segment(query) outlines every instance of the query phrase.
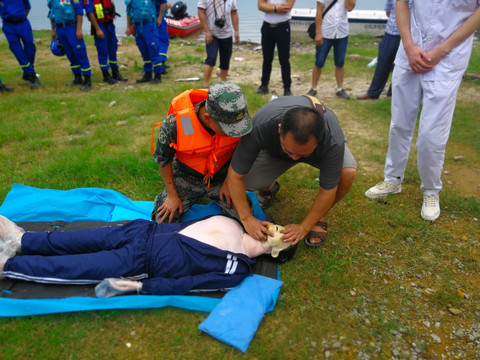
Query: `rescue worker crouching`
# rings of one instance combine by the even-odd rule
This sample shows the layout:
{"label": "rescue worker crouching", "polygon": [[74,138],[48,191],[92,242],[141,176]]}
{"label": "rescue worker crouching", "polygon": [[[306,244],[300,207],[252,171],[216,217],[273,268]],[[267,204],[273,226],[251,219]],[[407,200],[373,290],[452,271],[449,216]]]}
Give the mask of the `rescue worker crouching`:
{"label": "rescue worker crouching", "polygon": [[152,213],[152,220],[159,222],[180,222],[190,207],[201,198],[208,198],[216,202],[224,213],[236,218],[237,214],[231,205],[230,195],[225,180],[232,154],[240,138],[251,131],[252,124],[243,93],[238,86],[227,82],[220,82],[207,89],[193,89],[185,91],[172,100],[167,118],[161,123],[155,125],[161,125],[155,150],[153,154],[166,188],[155,199],[154,209]]}

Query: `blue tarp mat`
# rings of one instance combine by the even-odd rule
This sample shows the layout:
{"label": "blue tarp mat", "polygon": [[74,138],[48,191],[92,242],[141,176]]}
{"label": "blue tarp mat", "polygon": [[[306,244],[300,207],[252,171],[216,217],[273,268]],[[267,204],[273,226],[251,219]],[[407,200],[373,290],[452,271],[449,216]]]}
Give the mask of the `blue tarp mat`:
{"label": "blue tarp mat", "polygon": [[[14,183],[11,190],[7,195],[3,203],[0,207],[0,213],[15,222],[26,221],[52,221],[59,220],[68,222],[81,221],[94,221],[107,222],[137,219],[143,219],[150,220],[153,207],[153,201],[133,201],[117,191],[99,188],[80,188],[69,190],[42,189]],[[184,221],[197,219],[210,215],[220,214],[220,208],[212,201],[209,205],[195,205],[184,215]],[[261,209],[255,193],[248,193],[254,207],[254,216],[265,221],[265,215]]]}
{"label": "blue tarp mat", "polygon": [[[210,312],[220,305],[222,306],[199,328],[221,341],[245,352],[265,312],[273,310],[282,282],[272,284],[272,279],[254,274],[231,291],[232,295],[219,299],[195,296],[172,296],[134,295],[109,298],[74,297],[61,299],[18,299],[0,298],[0,317],[24,316],[79,311],[118,309],[158,308],[169,306],[191,310]],[[69,222],[82,221],[98,221],[105,222],[136,219],[140,218],[149,220],[154,202],[140,201],[133,201],[113,190],[97,188],[83,188],[68,190],[41,189],[18,184],[14,184],[0,207],[0,213],[13,221],[51,221],[60,220]],[[206,205],[196,205],[185,215],[189,220],[219,213],[219,208],[213,203]],[[265,217],[254,193],[248,193],[254,204],[254,215],[264,221]],[[217,334],[216,330],[221,323],[230,321],[240,323],[236,328]],[[248,299],[255,307],[256,311],[245,315],[244,302],[235,297],[236,292],[240,298]]]}

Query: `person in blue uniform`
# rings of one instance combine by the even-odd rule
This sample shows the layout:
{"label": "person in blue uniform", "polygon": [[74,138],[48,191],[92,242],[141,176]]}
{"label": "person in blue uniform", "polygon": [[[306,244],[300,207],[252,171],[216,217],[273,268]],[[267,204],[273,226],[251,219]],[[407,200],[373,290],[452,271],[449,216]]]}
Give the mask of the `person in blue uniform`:
{"label": "person in blue uniform", "polygon": [[[278,240],[281,235],[281,226],[271,230],[277,238],[262,242],[254,240],[236,220],[222,215],[215,215],[204,219],[179,223],[160,223],[138,219],[125,224],[80,230],[41,232],[26,232],[4,216],[0,216],[0,278],[55,284],[97,284],[97,296],[104,296],[134,292],[146,294],[167,295],[183,294],[191,292],[231,289],[252,273],[253,258],[263,254],[271,254],[276,257],[278,251],[290,245]],[[15,256],[20,251],[22,256]]]}
{"label": "person in blue uniform", "polygon": [[162,59],[160,55],[160,42],[157,24],[162,20],[158,18],[154,0],[126,0],[127,20],[126,36],[132,35],[132,24],[136,42],[144,62],[143,70],[144,74],[142,78],[135,81],[138,83],[144,83],[149,82],[153,84],[157,84],[161,82],[161,77],[163,70],[162,63]]}
{"label": "person in blue uniform", "polygon": [[162,64],[162,74],[167,74],[166,65],[168,48],[169,46],[169,38],[167,25],[165,17],[165,13],[168,11],[168,7],[172,5],[166,1],[168,0],[156,0],[155,5],[157,12],[157,24],[159,36],[159,54],[161,58]]}
{"label": "person in blue uniform", "polygon": [[[120,81],[123,82],[129,80],[120,75],[117,57],[118,43],[114,21],[116,14],[114,0],[93,0],[92,4],[95,21],[100,28],[101,34],[97,32],[94,22],[92,20],[92,35],[94,35],[95,42],[95,46],[97,50],[99,64],[101,69],[104,83],[114,84]],[[111,76],[109,71],[111,67]]]}
{"label": "person in blue uniform", "polygon": [[74,79],[71,85],[81,85],[81,91],[88,91],[92,88],[91,77],[91,69],[83,36],[82,29],[84,10],[83,0],[47,0],[49,11],[48,16],[51,21],[51,25],[52,39],[57,38],[63,46],[66,55],[70,62],[71,70],[74,75]]}
{"label": "person in blue uniform", "polygon": [[37,89],[41,84],[37,76],[34,68],[36,49],[31,25],[27,17],[31,7],[29,0],[0,0],[0,16],[3,21],[2,29],[9,44],[10,49],[16,58],[23,71],[23,79],[29,82],[32,89]]}
{"label": "person in blue uniform", "polygon": [[3,84],[1,78],[0,79],[0,92],[11,92],[14,90],[12,87],[6,86],[8,85]]}

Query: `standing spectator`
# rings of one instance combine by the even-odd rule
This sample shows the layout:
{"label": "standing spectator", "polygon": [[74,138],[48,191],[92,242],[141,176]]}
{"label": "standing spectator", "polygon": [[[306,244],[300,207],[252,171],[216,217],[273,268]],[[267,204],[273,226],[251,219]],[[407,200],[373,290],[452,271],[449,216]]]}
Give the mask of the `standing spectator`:
{"label": "standing spectator", "polygon": [[337,86],[336,95],[342,98],[346,99],[350,98],[343,88],[345,55],[347,51],[349,30],[347,13],[353,10],[356,4],[356,0],[317,0],[317,8],[315,21],[316,27],[315,43],[316,45],[316,56],[315,65],[312,72],[312,87],[307,94],[311,96],[316,96],[318,82],[327,57],[330,50],[333,45],[334,53],[335,75]]}
{"label": "standing spectator", "polygon": [[[400,36],[396,25],[395,14],[395,0],[386,0],[385,10],[388,17],[385,33],[378,47],[378,52],[377,63],[373,78],[366,94],[357,97],[358,100],[363,100],[378,99],[386,84],[390,73],[393,69],[394,60],[400,43]],[[386,95],[391,97],[391,85]]]}
{"label": "standing spectator", "polygon": [[277,46],[279,62],[281,67],[281,73],[284,90],[284,96],[291,96],[291,68],[289,60],[290,54],[290,26],[291,10],[296,0],[258,0],[258,9],[265,13],[263,17],[264,21],[261,28],[261,42],[263,59],[261,85],[256,91],[257,94],[268,94],[269,91],[268,86],[272,69],[272,63],[274,58],[275,46]]}
{"label": "standing spectator", "polygon": [[162,74],[167,74],[166,65],[168,48],[169,46],[169,38],[167,25],[165,15],[168,10],[172,5],[166,1],[168,0],[156,0],[155,5],[157,12],[157,25],[159,36],[159,54],[161,58],[162,64]]}
{"label": "standing spectator", "polygon": [[1,78],[0,79],[0,92],[11,92],[14,90],[12,87],[6,86],[8,85],[3,84]]}
{"label": "standing spectator", "polygon": [[132,24],[134,30],[136,43],[138,47],[144,62],[143,70],[144,74],[142,78],[135,81],[141,83],[149,82],[153,84],[157,84],[161,82],[161,77],[163,70],[161,57],[159,53],[160,43],[157,25],[158,20],[154,0],[126,0],[127,12],[127,24],[126,35],[130,37]]}
{"label": "standing spectator", "polygon": [[235,38],[235,43],[239,43],[240,38],[239,31],[239,20],[236,3],[236,0],[198,0],[198,16],[205,34],[206,51],[207,57],[204,64],[203,88],[208,88],[210,79],[216,62],[218,53],[220,54],[220,81],[226,81],[228,73],[233,44],[233,35]]}
{"label": "standing spectator", "polygon": [[41,84],[36,74],[34,67],[36,48],[31,25],[27,17],[31,8],[29,0],[2,0],[0,3],[0,16],[3,22],[2,29],[9,44],[10,49],[16,58],[23,71],[22,79],[30,82],[31,89],[37,89]]}
{"label": "standing spectator", "polygon": [[[81,91],[88,91],[92,88],[91,79],[91,69],[83,36],[82,29],[84,8],[83,7],[83,2],[77,1],[48,0],[48,4],[49,12],[48,16],[51,21],[51,25],[52,39],[58,38],[63,47],[65,53],[70,62],[71,70],[74,75],[74,79],[71,85],[81,85]],[[84,78],[82,82],[82,74]]]}
{"label": "standing spectator", "polygon": [[454,112],[457,92],[469,61],[473,42],[473,33],[480,25],[480,9],[478,0],[463,1],[437,0],[413,1],[409,11],[408,0],[397,0],[396,7],[397,24],[402,41],[396,56],[392,82],[393,86],[389,142],[384,171],[384,180],[368,190],[365,195],[370,198],[376,198],[391,194],[400,193],[420,105],[422,104],[419,121],[417,143],[417,165],[421,181],[420,187],[423,192],[422,219],[434,222],[440,215],[439,193],[442,188],[441,176],[443,168],[446,147]]}
{"label": "standing spectator", "polygon": [[[116,35],[116,28],[114,22],[116,14],[114,0],[93,0],[94,10],[93,8],[94,19],[91,20],[92,26],[92,35],[94,35],[96,50],[97,48],[98,59],[104,82],[109,84],[113,84],[119,81],[128,81],[119,72],[117,57],[118,41]],[[111,76],[109,71],[110,67],[112,71]],[[98,27],[100,31],[98,31],[96,27]]]}

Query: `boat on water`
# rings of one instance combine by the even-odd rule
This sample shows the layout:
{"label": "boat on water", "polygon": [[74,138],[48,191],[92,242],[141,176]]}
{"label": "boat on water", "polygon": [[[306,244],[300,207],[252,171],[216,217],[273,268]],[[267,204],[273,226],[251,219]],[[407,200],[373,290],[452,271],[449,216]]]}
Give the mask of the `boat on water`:
{"label": "boat on water", "polygon": [[[381,36],[384,34],[386,25],[388,18],[384,10],[354,10],[348,13],[348,17],[350,34],[353,35],[364,34],[376,36]],[[316,8],[293,8],[291,12],[292,17],[290,23],[291,31],[302,32],[306,32],[310,24],[315,21],[316,12]]]}
{"label": "boat on water", "polygon": [[189,35],[200,30],[201,26],[200,21],[197,15],[192,16],[187,16],[181,19],[175,19],[171,17],[166,17],[167,26],[169,38],[180,37],[184,37]]}

